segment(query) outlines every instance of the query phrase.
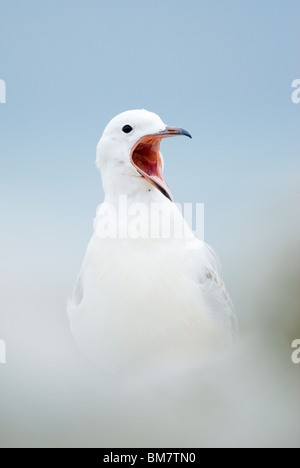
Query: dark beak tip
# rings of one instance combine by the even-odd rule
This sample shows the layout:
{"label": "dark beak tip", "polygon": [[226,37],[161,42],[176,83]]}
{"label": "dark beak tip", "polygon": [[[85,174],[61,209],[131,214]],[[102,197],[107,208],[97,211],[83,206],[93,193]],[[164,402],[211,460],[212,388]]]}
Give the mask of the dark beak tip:
{"label": "dark beak tip", "polygon": [[192,135],[186,130],[182,129],[179,129],[179,134],[182,135],[189,137],[191,139],[192,139]]}

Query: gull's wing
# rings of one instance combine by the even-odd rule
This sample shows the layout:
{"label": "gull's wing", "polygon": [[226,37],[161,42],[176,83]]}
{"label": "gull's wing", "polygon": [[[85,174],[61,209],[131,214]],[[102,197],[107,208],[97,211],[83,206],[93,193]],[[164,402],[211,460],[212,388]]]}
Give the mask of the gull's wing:
{"label": "gull's wing", "polygon": [[209,311],[226,335],[234,340],[236,338],[238,331],[237,321],[234,307],[224,284],[221,266],[218,257],[210,246],[202,242],[200,248],[195,251],[197,266],[198,281],[201,289],[202,294],[207,305]]}

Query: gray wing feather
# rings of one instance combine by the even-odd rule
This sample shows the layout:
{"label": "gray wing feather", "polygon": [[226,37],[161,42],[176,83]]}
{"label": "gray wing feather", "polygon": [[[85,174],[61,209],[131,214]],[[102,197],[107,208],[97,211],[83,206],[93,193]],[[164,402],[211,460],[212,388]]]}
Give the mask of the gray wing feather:
{"label": "gray wing feather", "polygon": [[219,324],[220,328],[233,340],[236,339],[238,332],[237,320],[235,310],[232,302],[224,284],[222,270],[220,262],[217,256],[211,247],[204,243],[202,247],[199,251],[200,259],[199,278],[198,278],[202,292],[210,312]]}

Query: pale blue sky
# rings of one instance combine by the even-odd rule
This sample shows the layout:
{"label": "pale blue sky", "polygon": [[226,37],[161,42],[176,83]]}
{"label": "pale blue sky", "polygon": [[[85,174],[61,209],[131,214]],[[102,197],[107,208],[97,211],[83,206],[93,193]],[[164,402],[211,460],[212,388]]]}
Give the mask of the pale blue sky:
{"label": "pale blue sky", "polygon": [[[7,366],[1,366],[0,446],[62,447],[229,446],[299,446],[299,367],[291,365],[291,342],[299,336],[299,202],[300,105],[291,103],[292,81],[300,77],[300,0],[105,0],[0,0],[0,76],[7,84],[7,104],[0,104],[0,231],[1,259],[0,336],[7,344]],[[227,355],[195,370],[173,368],[165,375],[147,373],[119,392],[114,380],[112,386],[90,369],[72,341],[66,314],[66,300],[71,291],[92,232],[92,222],[96,208],[103,198],[100,177],[95,167],[96,145],[107,122],[120,111],[141,107],[157,112],[167,124],[185,127],[194,137],[169,139],[162,144],[166,165],[166,179],[177,202],[205,202],[205,237],[220,256],[227,287],[236,307],[241,333],[240,344],[232,358]]]}
{"label": "pale blue sky", "polygon": [[1,233],[7,243],[6,257],[17,256],[26,259],[29,254],[33,262],[49,262],[61,255],[72,268],[79,264],[91,232],[93,218],[97,204],[103,199],[100,178],[95,167],[95,147],[105,125],[114,115],[124,110],[142,107],[158,113],[167,124],[182,126],[191,132],[194,140],[180,138],[164,142],[162,148],[166,162],[166,178],[177,202],[204,201],[206,208],[206,238],[222,256],[231,233],[245,223],[245,209],[274,199],[275,204],[288,183],[288,174],[295,169],[300,147],[299,138],[300,106],[291,103],[292,81],[300,76],[300,4],[298,0],[280,1],[276,0],[250,1],[225,0],[147,1],[45,0],[0,0],[0,78],[7,82],[7,103],[0,105],[1,204],[3,228]]}

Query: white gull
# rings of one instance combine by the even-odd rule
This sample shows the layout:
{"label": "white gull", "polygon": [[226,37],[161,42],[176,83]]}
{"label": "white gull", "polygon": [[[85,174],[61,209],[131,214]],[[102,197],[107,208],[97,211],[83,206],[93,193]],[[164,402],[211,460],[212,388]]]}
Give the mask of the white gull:
{"label": "white gull", "polygon": [[[81,270],[68,305],[68,312],[72,332],[79,347],[90,360],[109,372],[116,373],[131,373],[152,366],[166,365],[171,366],[197,363],[223,348],[233,341],[236,331],[236,319],[232,304],[224,286],[220,264],[213,250],[206,244],[196,239],[173,201],[171,193],[163,177],[163,162],[159,144],[163,138],[179,135],[191,136],[187,131],[176,127],[167,127],[156,114],[143,110],[134,110],[122,113],[111,120],[105,129],[97,148],[97,165],[100,169],[105,195],[104,203],[98,208],[93,236],[89,244]],[[169,235],[164,235],[162,227],[164,219],[168,218]],[[175,235],[173,227],[182,226],[182,236]],[[159,212],[164,218],[156,216]],[[126,209],[122,206],[126,200]]]}

